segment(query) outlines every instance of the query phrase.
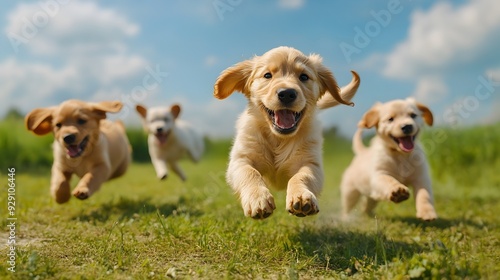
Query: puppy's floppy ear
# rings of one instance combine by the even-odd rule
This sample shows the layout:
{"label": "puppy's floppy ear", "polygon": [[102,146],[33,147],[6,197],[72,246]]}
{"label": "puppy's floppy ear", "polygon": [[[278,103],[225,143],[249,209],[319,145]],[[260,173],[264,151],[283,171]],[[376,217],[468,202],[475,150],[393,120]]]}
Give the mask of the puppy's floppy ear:
{"label": "puppy's floppy ear", "polygon": [[105,119],[106,117],[106,112],[108,112],[115,113],[120,111],[123,106],[123,103],[118,101],[105,101],[97,103],[92,103],[91,105],[92,109],[97,115],[99,119]]}
{"label": "puppy's floppy ear", "polygon": [[380,103],[376,103],[369,111],[367,111],[359,122],[358,125],[359,128],[371,128],[377,125],[379,121],[380,116],[379,115],[379,108]]}
{"label": "puppy's floppy ear", "polygon": [[422,117],[427,125],[432,126],[433,124],[433,115],[429,108],[426,106],[420,103],[416,102],[416,105],[418,109],[422,112]]}
{"label": "puppy's floppy ear", "polygon": [[174,117],[174,119],[178,119],[177,118],[179,115],[181,111],[181,108],[179,104],[175,104],[171,106],[171,111]]}
{"label": "puppy's floppy ear", "polygon": [[139,104],[136,105],[136,110],[139,114],[141,117],[145,119],[147,115],[147,108]]}
{"label": "puppy's floppy ear", "polygon": [[343,100],[340,95],[340,89],[332,73],[327,67],[322,64],[322,59],[319,55],[315,54],[311,54],[309,57],[310,61],[315,65],[316,70],[318,74],[320,84],[321,94],[322,95],[328,92],[332,95],[332,97],[340,103],[351,106],[354,106],[354,103]]}
{"label": "puppy's floppy ear", "polygon": [[148,131],[146,118],[147,116],[147,108],[140,104],[137,104],[136,106],[136,110],[139,114],[141,116],[141,120],[142,122],[143,128],[146,132]]}
{"label": "puppy's floppy ear", "polygon": [[44,135],[52,131],[52,114],[56,107],[50,107],[48,108],[39,108],[32,111],[26,115],[25,120],[25,124],[27,129],[33,132],[38,135]]}
{"label": "puppy's floppy ear", "polygon": [[406,97],[406,101],[414,104],[422,113],[422,117],[427,125],[432,126],[433,124],[433,115],[429,108],[423,104],[416,101],[416,99],[412,97],[408,97],[407,99]]}
{"label": "puppy's floppy ear", "polygon": [[251,75],[253,68],[253,60],[247,60],[236,64],[224,70],[218,77],[214,86],[214,91],[213,95],[219,99],[225,99],[235,91],[243,92],[247,97],[251,94],[250,93],[246,85],[248,80]]}

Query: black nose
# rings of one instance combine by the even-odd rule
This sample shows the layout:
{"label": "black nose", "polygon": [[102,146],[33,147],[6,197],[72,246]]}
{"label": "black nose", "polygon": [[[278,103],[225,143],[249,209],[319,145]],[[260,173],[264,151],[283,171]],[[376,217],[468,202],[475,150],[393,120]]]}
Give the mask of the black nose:
{"label": "black nose", "polygon": [[288,88],[289,89],[279,89],[278,92],[278,97],[281,102],[286,105],[290,104],[291,103],[296,100],[297,96],[297,94],[296,90]]}
{"label": "black nose", "polygon": [[74,143],[74,142],[76,139],[76,135],[74,134],[69,134],[65,136],[64,137],[63,139],[66,144],[70,144]]}
{"label": "black nose", "polygon": [[157,128],[157,133],[161,133],[163,130],[163,128],[159,127],[161,128]]}
{"label": "black nose", "polygon": [[402,130],[405,135],[411,134],[413,131],[413,125],[405,125],[401,127]]}

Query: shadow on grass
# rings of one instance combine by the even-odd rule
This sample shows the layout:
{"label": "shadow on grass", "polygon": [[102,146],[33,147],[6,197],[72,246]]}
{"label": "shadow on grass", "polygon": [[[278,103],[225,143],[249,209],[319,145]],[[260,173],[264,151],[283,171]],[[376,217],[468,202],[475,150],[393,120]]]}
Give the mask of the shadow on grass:
{"label": "shadow on grass", "polygon": [[455,226],[462,224],[480,229],[488,225],[484,223],[479,223],[471,220],[465,219],[451,219],[439,218],[433,221],[423,221],[415,217],[398,217],[396,218],[391,218],[388,220],[395,222],[401,222],[412,226],[426,228],[446,229]]}
{"label": "shadow on grass", "polygon": [[98,209],[94,210],[87,214],[81,214],[71,218],[74,220],[96,222],[94,221],[105,222],[109,220],[112,215],[119,215],[119,220],[129,219],[138,214],[149,214],[159,212],[159,214],[166,217],[174,214],[188,214],[192,216],[200,216],[203,212],[185,206],[186,200],[182,196],[177,203],[167,203],[158,205],[151,203],[150,198],[144,198],[136,200],[128,198],[120,197],[119,201],[112,201],[101,205]]}
{"label": "shadow on grass", "polygon": [[302,246],[304,253],[309,256],[315,257],[319,265],[325,269],[341,271],[347,271],[350,275],[363,268],[375,268],[390,262],[394,259],[410,256],[423,251],[425,249],[417,244],[413,244],[391,240],[381,233],[374,233],[348,232],[333,228],[326,227],[321,229],[303,229],[296,236],[297,240]]}

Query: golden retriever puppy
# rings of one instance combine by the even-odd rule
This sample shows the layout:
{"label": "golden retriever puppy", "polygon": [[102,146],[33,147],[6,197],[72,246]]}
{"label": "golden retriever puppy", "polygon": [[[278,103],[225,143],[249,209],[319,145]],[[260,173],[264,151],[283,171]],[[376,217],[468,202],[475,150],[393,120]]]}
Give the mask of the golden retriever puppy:
{"label": "golden retriever puppy", "polygon": [[321,56],[314,54],[307,56],[295,49],[288,47],[279,47],[269,51],[263,55],[238,63],[222,72],[214,85],[214,96],[219,99],[225,99],[235,91],[242,92],[248,99],[247,109],[240,115],[236,125],[236,132],[226,176],[227,181],[239,197],[245,215],[257,219],[266,218],[272,214],[275,208],[274,199],[268,187],[273,186],[278,189],[286,189],[286,208],[290,214],[301,217],[318,213],[319,209],[317,198],[322,188],[323,182],[322,153],[322,128],[316,117],[318,107],[325,108],[340,104],[353,104],[348,101],[354,96],[360,81],[358,76],[354,71],[351,84],[340,90],[332,74],[322,63]]}
{"label": "golden retriever puppy", "polygon": [[136,110],[142,118],[144,128],[148,134],[148,148],[150,156],[158,178],[161,180],[166,179],[168,174],[168,168],[172,169],[184,182],[186,180],[186,176],[178,164],[179,160],[187,154],[193,162],[198,162],[203,154],[204,148],[204,143],[203,139],[188,122],[178,118],[181,111],[180,105],[175,104],[170,107],[154,107],[148,109],[141,105],[136,105]]}
{"label": "golden retriever puppy", "polygon": [[117,112],[121,110],[123,103],[116,101],[110,102],[90,103],[77,100],[68,100],[57,106],[46,108],[38,108],[26,115],[25,122],[27,129],[38,135],[44,135],[52,131],[55,137],[53,148],[54,160],[51,172],[51,193],[57,203],[66,203],[70,198],[70,179],[74,173],[81,179],[71,194],[80,199],[86,199],[99,189],[102,183],[108,180],[124,174],[131,160],[131,148],[122,122],[112,122],[105,119],[107,112]]}
{"label": "golden retriever puppy", "polygon": [[[409,198],[410,194],[409,187],[413,188],[415,197],[417,217],[424,220],[433,220],[437,218],[433,202],[433,197],[428,167],[423,150],[416,141],[417,136],[421,132],[425,122],[430,127],[433,123],[433,115],[427,107],[411,98],[404,100],[396,100],[385,103],[377,103],[369,111],[365,113],[358,125],[358,130],[353,137],[353,148],[355,156],[349,167],[345,170],[341,184],[341,195],[344,218],[351,211],[361,196],[367,197],[364,211],[371,216],[375,207],[379,201],[385,200],[399,203]],[[365,147],[362,142],[361,130],[376,127],[376,136],[372,139],[369,147]]]}

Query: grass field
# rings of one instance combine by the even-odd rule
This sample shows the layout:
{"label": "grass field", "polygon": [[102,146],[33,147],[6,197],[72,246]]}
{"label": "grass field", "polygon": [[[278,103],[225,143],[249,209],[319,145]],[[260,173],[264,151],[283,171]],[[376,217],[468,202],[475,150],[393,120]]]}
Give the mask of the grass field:
{"label": "grass field", "polygon": [[[197,165],[187,161],[182,163],[189,180],[184,183],[174,176],[165,181],[158,181],[151,165],[143,160],[132,165],[126,175],[103,185],[102,189],[85,202],[72,198],[68,204],[57,205],[48,194],[50,177],[45,158],[52,138],[34,140],[15,124],[0,124],[1,173],[0,216],[0,239],[4,245],[9,237],[7,205],[8,166],[16,166],[16,265],[14,274],[8,270],[8,246],[0,246],[0,279],[7,279],[255,279],[339,279],[351,277],[357,279],[498,279],[500,275],[500,165],[499,158],[500,128],[496,126],[458,130],[445,129],[446,141],[437,141],[429,156],[433,171],[436,205],[440,220],[424,223],[414,218],[415,208],[411,199],[401,204],[380,203],[376,211],[376,219],[358,215],[349,223],[341,222],[338,185],[341,174],[351,159],[350,142],[326,135],[324,153],[326,182],[320,201],[321,212],[313,217],[299,218],[286,214],[284,192],[274,192],[277,205],[275,213],[266,220],[257,221],[244,217],[238,201],[224,180],[230,141],[212,141],[208,143],[206,157]],[[434,130],[426,132],[423,140],[434,139]],[[134,143],[144,143],[136,131]]]}

